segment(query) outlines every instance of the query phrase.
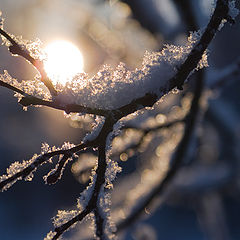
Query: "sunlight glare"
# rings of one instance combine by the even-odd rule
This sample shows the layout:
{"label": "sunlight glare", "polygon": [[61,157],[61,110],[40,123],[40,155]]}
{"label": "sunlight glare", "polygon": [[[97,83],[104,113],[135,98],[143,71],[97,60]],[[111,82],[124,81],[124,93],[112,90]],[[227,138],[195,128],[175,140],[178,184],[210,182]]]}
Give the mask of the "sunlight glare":
{"label": "sunlight glare", "polygon": [[44,49],[47,55],[47,59],[44,63],[44,67],[46,72],[48,76],[53,82],[54,84],[59,83],[64,84],[68,81],[71,81],[72,77],[73,77],[78,73],[84,72],[83,71],[83,59],[82,55],[80,51],[75,45],[70,42],[61,40],[58,41],[55,41],[47,45],[45,49]]}

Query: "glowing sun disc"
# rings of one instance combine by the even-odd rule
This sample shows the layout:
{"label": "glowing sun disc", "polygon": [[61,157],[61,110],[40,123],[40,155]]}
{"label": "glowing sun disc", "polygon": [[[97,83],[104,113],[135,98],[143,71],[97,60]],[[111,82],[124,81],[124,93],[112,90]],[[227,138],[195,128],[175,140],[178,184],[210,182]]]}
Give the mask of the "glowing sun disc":
{"label": "glowing sun disc", "polygon": [[47,55],[47,59],[44,63],[44,67],[47,74],[50,79],[55,83],[60,82],[58,83],[64,84],[68,81],[70,81],[72,77],[79,73],[83,72],[83,59],[82,55],[80,51],[75,45],[70,42],[61,40],[63,41],[55,41],[47,45],[45,49],[44,49]]}

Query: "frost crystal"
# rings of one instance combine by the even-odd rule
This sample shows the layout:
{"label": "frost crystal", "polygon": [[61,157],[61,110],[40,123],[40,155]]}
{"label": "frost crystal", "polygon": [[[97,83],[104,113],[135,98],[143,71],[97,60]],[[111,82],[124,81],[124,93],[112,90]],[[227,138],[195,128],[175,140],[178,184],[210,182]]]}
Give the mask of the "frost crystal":
{"label": "frost crystal", "polygon": [[46,143],[42,143],[41,152],[42,155],[50,152],[61,150],[68,150],[76,146],[74,145],[76,144],[73,144],[69,142],[64,142],[62,146],[61,147],[57,147],[53,146],[51,147]]}
{"label": "frost crystal", "polygon": [[100,193],[100,195],[98,203],[98,209],[99,213],[104,220],[104,227],[103,225],[104,233],[104,239],[108,240],[112,239],[116,239],[114,234],[112,233],[116,231],[116,227],[114,223],[111,221],[110,214],[111,201],[111,197],[110,193],[105,193],[103,189],[102,189]]}
{"label": "frost crystal", "polygon": [[67,211],[63,210],[59,210],[56,216],[54,217],[53,222],[54,226],[57,227],[58,227],[64,224],[76,216],[79,212],[80,211],[75,210]]}
{"label": "frost crystal", "polygon": [[93,131],[92,129],[91,133],[87,134],[84,139],[83,141],[85,142],[94,140],[99,134],[103,126],[104,122],[104,117],[101,117],[97,116],[95,120],[95,124],[93,126]]}
{"label": "frost crystal", "polygon": [[2,188],[2,191],[6,190],[14,184],[17,180],[21,180],[24,176],[24,180],[27,181],[31,181],[33,177],[33,173],[36,169],[34,162],[37,161],[38,157],[36,154],[28,161],[23,160],[23,162],[18,162],[18,161],[11,164],[7,170],[7,174],[2,176],[0,176],[0,183],[16,175],[28,167],[30,167],[30,171],[31,170],[27,175],[20,175],[15,178],[7,184]]}
{"label": "frost crystal", "polygon": [[69,142],[64,142],[64,143],[61,148],[63,150],[67,150],[72,148],[75,147],[75,144],[73,144]]}
{"label": "frost crystal", "polygon": [[44,143],[42,144],[41,153],[40,155],[34,154],[32,158],[31,159],[27,161],[23,160],[23,162],[18,162],[18,161],[11,164],[7,170],[7,174],[0,176],[0,183],[11,178],[12,178],[2,189],[2,191],[6,190],[10,187],[18,180],[20,180],[24,178],[25,181],[31,181],[33,177],[33,172],[35,172],[38,166],[42,164],[46,163],[46,161],[51,161],[51,158],[45,156],[44,154],[54,151],[59,150],[66,150],[71,148],[75,146],[74,144],[70,144],[69,142],[65,142],[62,146],[61,148],[57,148],[54,146],[50,148],[48,144]]}
{"label": "frost crystal", "polygon": [[105,175],[105,188],[113,188],[113,184],[112,183],[116,177],[117,173],[120,173],[122,169],[118,165],[118,163],[114,161],[109,158],[107,158],[107,167]]}
{"label": "frost crystal", "polygon": [[45,143],[42,143],[41,152],[41,154],[45,154],[46,153],[51,152],[51,148],[50,148],[49,144]]}
{"label": "frost crystal", "polygon": [[111,145],[113,137],[116,137],[119,133],[120,135],[120,130],[122,126],[122,122],[120,121],[114,125],[112,133],[109,134],[107,138],[106,144],[107,160],[106,158],[107,163],[107,167],[105,175],[105,188],[113,188],[113,184],[112,183],[116,177],[117,173],[121,172],[121,167],[118,166],[118,163],[110,159],[109,156],[111,153]]}
{"label": "frost crystal", "polygon": [[[46,92],[46,88],[44,85],[40,80],[39,76],[36,76],[34,80],[30,80],[19,82],[16,79],[12,78],[6,70],[5,69],[3,74],[0,74],[0,80],[9,84],[23,91],[27,94],[32,95],[36,97],[48,100],[50,99],[50,93],[49,95],[47,90]],[[20,101],[23,96],[21,94],[17,93],[15,95]]]}
{"label": "frost crystal", "polygon": [[[20,46],[21,50],[25,51],[28,54],[35,59],[42,60],[46,59],[46,55],[43,49],[43,45],[39,38],[33,41],[24,39],[23,40],[22,36],[15,36],[11,34],[8,33],[9,36]],[[0,36],[2,37],[3,44],[7,45],[5,46],[10,46],[11,44],[9,40],[7,40],[4,36]],[[3,20],[1,17],[1,11],[0,14],[0,26],[1,28],[3,24]]]}
{"label": "frost crystal", "polygon": [[0,10],[0,28],[4,27],[3,26],[4,19],[2,17],[2,12]]}
{"label": "frost crystal", "polygon": [[96,180],[96,173],[94,170],[93,173],[91,177],[91,181],[87,188],[82,192],[78,200],[78,208],[81,210],[83,210],[87,205],[92,195],[94,188],[94,187]]}
{"label": "frost crystal", "polygon": [[45,240],[52,240],[53,238],[56,234],[56,232],[54,232],[50,231],[44,239]]}

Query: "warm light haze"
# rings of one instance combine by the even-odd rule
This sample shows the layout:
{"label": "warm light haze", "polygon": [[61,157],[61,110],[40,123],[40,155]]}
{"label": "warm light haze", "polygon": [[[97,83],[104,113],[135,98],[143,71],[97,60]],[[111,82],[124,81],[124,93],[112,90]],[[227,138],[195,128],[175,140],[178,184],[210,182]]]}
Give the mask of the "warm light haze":
{"label": "warm light haze", "polygon": [[47,59],[44,64],[45,69],[49,78],[55,83],[60,82],[58,83],[64,84],[68,81],[70,81],[72,77],[78,73],[84,72],[83,71],[83,59],[82,55],[80,51],[75,45],[70,42],[62,40],[52,42],[46,46],[45,51],[47,55]]}

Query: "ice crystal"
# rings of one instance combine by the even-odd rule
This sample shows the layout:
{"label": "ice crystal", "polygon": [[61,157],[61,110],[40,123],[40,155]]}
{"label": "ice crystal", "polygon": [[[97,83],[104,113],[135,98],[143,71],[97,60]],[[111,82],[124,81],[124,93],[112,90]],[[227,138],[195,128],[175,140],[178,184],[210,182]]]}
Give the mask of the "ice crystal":
{"label": "ice crystal", "polygon": [[4,19],[2,17],[2,12],[0,10],[0,28],[4,27],[3,26]]}
{"label": "ice crystal", "polygon": [[78,199],[78,208],[81,210],[83,210],[87,205],[92,195],[94,188],[96,180],[96,173],[95,171],[91,171],[93,172],[91,177],[91,181],[87,188],[83,191]]}
{"label": "ice crystal", "polygon": [[119,134],[120,136],[121,131],[121,127],[122,128],[124,124],[123,125],[123,121],[118,121],[118,122],[114,124],[113,129],[113,130],[108,136],[106,142],[106,151],[108,154],[108,155],[110,154],[112,149],[112,145],[113,139],[115,139]]}
{"label": "ice crystal", "polygon": [[72,148],[75,147],[75,144],[73,144],[69,142],[64,142],[64,143],[61,148],[63,150],[67,150]]}
{"label": "ice crystal", "polygon": [[60,147],[53,146],[51,147],[46,143],[42,143],[41,152],[42,155],[50,152],[61,150],[68,150],[76,146],[74,145],[76,144],[73,144],[69,142],[64,142],[62,146]]}
{"label": "ice crystal", "polygon": [[[3,74],[0,74],[0,80],[9,84],[21,90],[27,94],[40,98],[47,100],[51,99],[50,98],[50,94],[46,91],[46,87],[44,85],[40,80],[39,76],[36,76],[34,80],[30,80],[19,82],[16,79],[12,78],[6,70],[5,69]],[[18,98],[19,101],[24,96],[16,92],[15,96]]]}
{"label": "ice crystal", "polygon": [[120,173],[122,169],[118,165],[118,163],[114,161],[109,158],[107,158],[107,167],[105,175],[105,187],[108,188],[113,188],[113,184],[112,183],[116,177],[117,173]]}
{"label": "ice crystal", "polygon": [[[54,147],[56,146],[50,147],[47,143],[43,143],[41,149],[41,154],[37,155],[38,154],[34,154],[32,158],[30,160],[19,162],[17,161],[11,164],[7,170],[6,174],[2,176],[0,176],[0,183],[11,178],[14,178],[2,188],[2,190],[6,190],[10,187],[18,180],[20,180],[24,178],[25,181],[31,181],[33,177],[33,172],[35,172],[38,166],[51,160],[52,159],[48,157],[44,154],[54,151],[59,150],[67,150],[75,146],[75,145],[68,142],[66,142],[59,148]],[[23,172],[27,169],[28,169],[27,172]],[[75,155],[72,156],[76,157]]]}
{"label": "ice crystal", "polygon": [[121,167],[118,166],[118,163],[110,159],[109,156],[111,154],[112,140],[115,137],[120,134],[120,130],[122,126],[122,122],[120,121],[119,121],[114,125],[113,130],[108,136],[107,138],[106,145],[107,159],[106,157],[107,166],[105,176],[105,188],[113,188],[113,184],[112,183],[116,177],[117,173],[121,172]]}
{"label": "ice crystal", "polygon": [[45,240],[52,240],[56,234],[56,232],[54,232],[50,231],[44,239]]}
{"label": "ice crystal", "polygon": [[41,154],[45,154],[46,153],[51,152],[51,147],[50,149],[49,143],[48,145],[45,141],[45,143],[42,143],[41,152]]}
{"label": "ice crystal", "polygon": [[188,40],[190,44],[194,44],[199,41],[203,32],[203,30],[200,30],[196,31],[190,32],[190,34],[188,38]]}
{"label": "ice crystal", "polygon": [[9,177],[10,177],[17,173],[21,171],[32,163],[31,159],[30,161],[25,161],[24,159],[24,161],[20,163],[19,161],[18,163],[18,161],[11,164],[7,170],[7,173]]}
{"label": "ice crystal", "polygon": [[90,133],[85,136],[84,141],[85,142],[94,140],[99,134],[103,126],[104,122],[105,122],[103,117],[97,116],[95,120],[95,124],[93,124],[93,129]]}
{"label": "ice crystal", "polygon": [[[22,162],[15,161],[17,162],[12,163],[6,171],[6,174],[0,176],[0,183],[13,177],[14,177],[9,183],[5,185],[2,189],[2,191],[6,190],[14,184],[17,180],[21,180],[24,176],[24,180],[27,181],[31,181],[33,177],[33,173],[36,169],[34,162],[37,161],[38,157],[36,154],[29,160],[27,161],[23,160]],[[30,168],[30,172],[26,175],[27,174],[20,174],[18,177],[18,174],[28,167]],[[17,176],[15,177],[13,176]]]}
{"label": "ice crystal", "polygon": [[[22,36],[17,36],[8,33],[9,36],[17,43],[20,48],[28,54],[35,59],[42,60],[46,59],[46,54],[43,49],[43,45],[40,39],[36,39],[32,41],[30,40],[23,39]],[[3,36],[0,37],[2,37],[2,41],[4,45],[8,46],[8,47],[12,45],[12,43]],[[0,14],[0,24],[1,28],[3,24],[3,21],[1,17],[1,11]]]}
{"label": "ice crystal", "polygon": [[104,232],[104,239],[108,240],[113,239],[115,239],[115,235],[112,233],[116,231],[116,227],[114,223],[112,221],[110,217],[111,200],[111,196],[110,193],[105,193],[103,189],[103,187],[100,193],[98,204],[98,209],[99,213],[104,220],[103,226]]}
{"label": "ice crystal", "polygon": [[57,227],[58,227],[64,224],[76,216],[79,212],[80,211],[74,210],[68,211],[62,210],[58,210],[58,212],[56,216],[54,217],[53,222],[54,226]]}

